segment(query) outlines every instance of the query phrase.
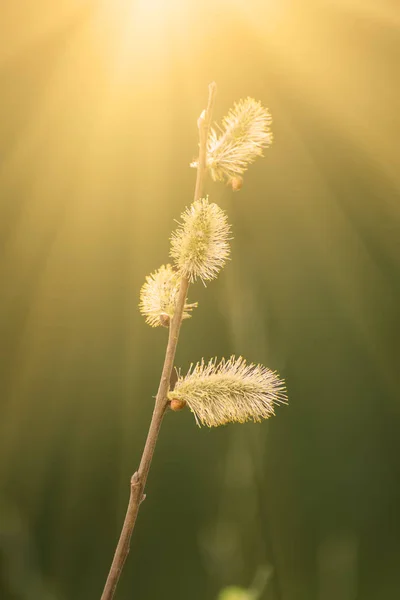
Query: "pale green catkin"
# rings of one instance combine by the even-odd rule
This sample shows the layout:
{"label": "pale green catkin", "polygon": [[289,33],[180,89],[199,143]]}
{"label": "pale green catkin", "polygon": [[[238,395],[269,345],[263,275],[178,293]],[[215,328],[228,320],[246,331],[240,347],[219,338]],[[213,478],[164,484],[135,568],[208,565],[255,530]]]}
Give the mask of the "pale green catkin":
{"label": "pale green catkin", "polygon": [[[174,314],[180,283],[180,275],[168,264],[162,266],[153,273],[146,277],[146,281],[141,288],[139,308],[146,321],[150,326],[155,327],[162,325],[168,326],[168,325]],[[193,308],[197,307],[197,303],[185,304],[182,318],[186,319],[191,317],[190,312]]]}
{"label": "pale green catkin", "polygon": [[[225,181],[229,182],[238,175],[242,175],[256,158],[263,155],[263,150],[273,143],[273,135],[270,129],[272,118],[267,108],[263,107],[260,102],[249,97],[236,103],[222,122],[222,127],[218,126],[219,132],[212,128],[208,139],[206,165],[214,181]],[[197,167],[197,161],[193,161],[190,166]]]}
{"label": "pale green catkin", "polygon": [[230,422],[260,421],[274,415],[274,405],[278,403],[285,403],[287,399],[284,383],[276,373],[261,365],[249,364],[241,357],[236,358],[232,356],[229,360],[222,359],[217,365],[217,359],[212,359],[206,364],[204,360],[191,367],[185,378],[180,375],[173,391],[169,391],[169,399],[176,399],[185,401],[195,416],[196,422],[200,425],[217,426]]}
{"label": "pale green catkin", "polygon": [[216,277],[228,258],[230,251],[229,247],[230,229],[225,212],[214,203],[209,203],[208,197],[194,202],[181,215],[182,222],[177,230],[172,234],[170,255],[174,260],[177,271],[192,282],[200,278],[203,282]]}

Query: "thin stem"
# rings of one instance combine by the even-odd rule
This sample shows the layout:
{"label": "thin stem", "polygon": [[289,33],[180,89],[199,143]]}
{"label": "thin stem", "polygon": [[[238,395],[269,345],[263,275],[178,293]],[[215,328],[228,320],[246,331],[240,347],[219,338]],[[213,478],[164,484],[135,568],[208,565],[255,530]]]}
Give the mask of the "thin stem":
{"label": "thin stem", "polygon": [[203,111],[198,120],[199,136],[199,155],[195,190],[194,197],[194,202],[201,198],[206,170],[207,141],[215,99],[216,91],[216,85],[213,81],[209,86],[209,93],[207,109]]}
{"label": "thin stem", "polygon": [[[131,478],[130,495],[128,506],[123,526],[101,599],[102,600],[112,600],[124,565],[130,549],[130,542],[140,505],[144,498],[144,490],[163,418],[168,406],[167,396],[176,350],[189,283],[187,278],[182,277],[174,315],[171,321],[165,358],[153,413],[145,445],[138,470]],[[209,95],[207,109],[203,112],[198,121],[199,131],[199,159],[195,189],[194,200],[200,199],[203,187],[206,164],[207,141],[216,90],[216,84],[212,82],[209,86]]]}

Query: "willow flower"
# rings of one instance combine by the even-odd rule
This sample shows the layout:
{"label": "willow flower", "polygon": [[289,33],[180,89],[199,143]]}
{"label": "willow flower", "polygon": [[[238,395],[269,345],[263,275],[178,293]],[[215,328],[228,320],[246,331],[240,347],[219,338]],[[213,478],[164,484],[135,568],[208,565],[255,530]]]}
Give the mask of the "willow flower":
{"label": "willow flower", "polygon": [[[226,181],[230,182],[244,173],[257,156],[263,156],[263,149],[271,145],[273,137],[270,127],[272,119],[268,109],[262,106],[260,102],[249,97],[236,103],[222,122],[219,134],[215,129],[211,128],[207,144],[207,153],[206,164],[214,181]],[[193,161],[190,166],[197,167],[198,161]]]}
{"label": "willow flower", "polygon": [[172,234],[170,255],[175,261],[175,265],[180,274],[193,282],[199,278],[203,281],[210,280],[216,277],[228,258],[229,252],[230,226],[227,221],[227,217],[224,211],[214,203],[209,203],[208,197],[194,202],[181,215],[182,222],[177,230]]}
{"label": "willow flower", "polygon": [[[153,273],[146,277],[146,280],[141,289],[139,308],[141,313],[146,317],[146,321],[150,326],[154,327],[162,325],[167,327],[174,314],[177,299],[180,286],[180,275],[172,269],[171,264],[162,265],[162,266]],[[197,307],[197,303],[188,304],[186,303],[184,307],[183,318],[186,319],[191,317],[189,313],[193,308]]]}
{"label": "willow flower", "polygon": [[217,358],[212,359],[206,364],[204,360],[191,367],[185,377],[179,376],[174,389],[167,394],[170,401],[176,400],[186,402],[195,417],[197,425],[217,426],[230,422],[260,421],[274,415],[274,404],[286,402],[285,384],[276,373],[261,365],[247,364],[244,358],[231,356],[229,360],[222,359],[217,365]]}

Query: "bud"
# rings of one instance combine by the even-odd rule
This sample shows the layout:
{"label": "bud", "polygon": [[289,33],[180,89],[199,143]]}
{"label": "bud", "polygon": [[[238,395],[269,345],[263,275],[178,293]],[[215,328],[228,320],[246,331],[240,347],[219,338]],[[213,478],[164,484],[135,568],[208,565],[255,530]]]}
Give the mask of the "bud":
{"label": "bud", "polygon": [[[180,275],[172,269],[171,265],[167,264],[160,267],[157,271],[146,277],[146,281],[141,288],[139,308],[141,313],[146,317],[146,322],[153,327],[161,326],[168,327],[174,314],[180,285]],[[183,319],[191,318],[189,313],[193,308],[197,307],[197,303],[187,304],[184,305]]]}
{"label": "bud", "polygon": [[180,400],[175,398],[172,398],[170,401],[170,409],[174,411],[179,411],[183,410],[186,406],[186,402],[184,400]]}
{"label": "bud", "polygon": [[160,325],[164,327],[168,328],[170,324],[171,318],[168,314],[164,313],[161,313],[159,316]]}
{"label": "bud", "polygon": [[234,176],[236,177],[232,177],[229,182],[233,191],[238,191],[242,188],[243,184],[243,178],[240,176]]}
{"label": "bud", "polygon": [[249,364],[241,357],[236,358],[232,356],[229,360],[222,359],[218,365],[216,359],[212,359],[206,364],[203,360],[190,368],[188,374],[184,377],[179,376],[178,380],[173,391],[168,394],[169,399],[185,401],[194,415],[198,425],[217,426],[230,422],[260,421],[274,415],[274,406],[279,403],[287,403],[284,381],[280,380],[277,374],[261,365]]}
{"label": "bud", "polygon": [[210,204],[207,198],[193,202],[181,216],[183,222],[177,230],[172,234],[170,255],[174,258],[176,267],[180,274],[192,282],[199,278],[203,281],[210,280],[216,277],[228,258],[229,252],[230,227],[225,212],[214,203]]}

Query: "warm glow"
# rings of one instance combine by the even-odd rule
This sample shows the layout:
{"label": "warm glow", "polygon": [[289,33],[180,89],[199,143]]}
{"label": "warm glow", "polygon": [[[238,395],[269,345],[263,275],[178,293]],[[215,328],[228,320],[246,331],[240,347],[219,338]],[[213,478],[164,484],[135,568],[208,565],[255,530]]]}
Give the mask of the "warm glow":
{"label": "warm glow", "polygon": [[[63,505],[59,539],[69,532],[69,519],[94,464],[103,477],[96,455],[107,427],[120,429],[120,465],[132,464],[131,444],[150,408],[136,391],[145,389],[149,399],[157,392],[148,371],[148,356],[159,362],[160,329],[145,331],[137,305],[145,275],[158,269],[168,255],[168,236],[193,195],[194,169],[188,168],[198,149],[196,122],[206,100],[208,83],[216,80],[218,88],[214,118],[219,121],[236,100],[251,96],[271,110],[274,144],[241,181],[235,194],[223,183],[207,182],[210,197],[229,209],[233,224],[232,266],[203,303],[202,289],[189,297],[200,305],[190,322],[193,356],[181,355],[188,361],[223,348],[205,348],[207,331],[213,338],[216,319],[232,346],[225,355],[242,353],[256,362],[270,352],[282,370],[304,342],[307,318],[316,331],[332,318],[342,318],[371,361],[375,374],[395,399],[399,392],[389,368],[394,359],[385,337],[390,327],[384,316],[395,311],[398,289],[389,278],[400,268],[398,234],[400,179],[398,140],[400,83],[397,48],[400,22],[397,2],[366,0],[80,0],[3,0],[0,18],[0,234],[0,321],[4,324],[3,395],[0,399],[0,480],[12,479],[15,457],[22,447],[33,458],[25,482],[33,498],[51,470],[53,446],[67,450],[73,492]],[[330,310],[321,311],[308,281],[314,285]]]}

